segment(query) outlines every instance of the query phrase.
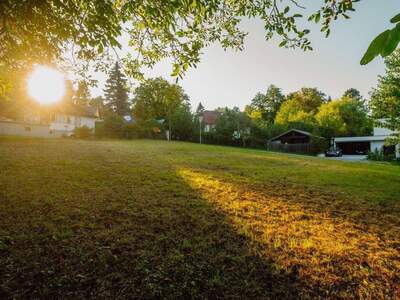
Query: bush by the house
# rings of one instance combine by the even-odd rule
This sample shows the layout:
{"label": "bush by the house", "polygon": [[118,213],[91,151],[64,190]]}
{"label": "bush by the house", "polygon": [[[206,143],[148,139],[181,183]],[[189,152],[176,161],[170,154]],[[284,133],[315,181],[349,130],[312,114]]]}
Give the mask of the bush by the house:
{"label": "bush by the house", "polygon": [[77,137],[75,138],[86,139],[92,136],[93,133],[91,129],[85,125],[85,126],[78,127],[74,129],[74,136]]}
{"label": "bush by the house", "polygon": [[374,149],[376,150],[368,152],[367,157],[368,160],[377,161],[394,161],[396,158],[394,154],[385,154],[383,150]]}

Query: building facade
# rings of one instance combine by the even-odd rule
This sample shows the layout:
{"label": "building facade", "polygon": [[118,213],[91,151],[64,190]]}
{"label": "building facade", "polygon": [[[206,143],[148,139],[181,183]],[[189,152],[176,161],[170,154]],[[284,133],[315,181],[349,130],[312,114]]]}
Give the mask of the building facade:
{"label": "building facade", "polygon": [[[383,151],[387,155],[395,155],[396,158],[400,158],[400,145],[386,146],[384,141],[395,134],[395,132],[382,126],[374,127],[373,136],[344,137],[336,137],[332,139],[333,149],[341,149],[345,155],[366,155],[369,151],[373,152],[376,151]],[[384,120],[381,120],[381,123],[384,124]]]}
{"label": "building facade", "polygon": [[14,120],[6,118],[0,118],[0,135],[9,135],[50,138],[55,137],[70,136],[74,134],[74,129],[85,126],[94,131],[96,122],[99,120],[99,114],[98,109],[90,107],[79,107],[72,105],[65,107],[55,107],[45,112],[38,113],[29,111],[24,113],[22,118],[18,120]]}

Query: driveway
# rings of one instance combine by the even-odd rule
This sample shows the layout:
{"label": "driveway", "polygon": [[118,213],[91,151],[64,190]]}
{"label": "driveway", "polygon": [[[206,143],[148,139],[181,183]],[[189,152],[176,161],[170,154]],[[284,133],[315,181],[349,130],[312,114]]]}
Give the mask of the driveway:
{"label": "driveway", "polygon": [[368,162],[366,158],[368,157],[365,155],[344,155],[341,157],[324,157],[327,159],[338,160],[345,161],[362,162],[360,161],[367,162]]}

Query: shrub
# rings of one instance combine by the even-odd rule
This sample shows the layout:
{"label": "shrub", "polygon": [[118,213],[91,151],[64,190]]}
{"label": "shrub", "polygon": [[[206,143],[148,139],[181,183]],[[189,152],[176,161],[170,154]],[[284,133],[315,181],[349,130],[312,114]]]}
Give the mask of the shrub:
{"label": "shrub", "polygon": [[379,161],[392,161],[396,160],[396,158],[394,154],[385,154],[383,150],[382,149],[380,150],[376,149],[372,152],[370,152],[367,154],[367,158],[368,160]]}
{"label": "shrub", "polygon": [[124,122],[123,118],[115,114],[110,114],[104,118],[104,120],[105,121],[96,123],[96,137],[100,137],[98,138],[105,137],[118,138],[122,138],[124,133],[123,130],[124,126]]}
{"label": "shrub", "polygon": [[84,126],[75,128],[74,131],[74,136],[81,139],[86,139],[92,136],[92,129],[91,129],[85,125]]}
{"label": "shrub", "polygon": [[374,151],[369,151],[367,155],[367,159],[369,160],[376,161],[383,161],[384,159],[384,154],[382,150],[375,149]]}

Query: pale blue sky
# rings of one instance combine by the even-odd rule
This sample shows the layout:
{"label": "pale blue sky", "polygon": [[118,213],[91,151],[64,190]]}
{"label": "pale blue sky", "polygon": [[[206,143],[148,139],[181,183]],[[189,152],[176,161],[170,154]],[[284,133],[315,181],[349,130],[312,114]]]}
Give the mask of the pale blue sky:
{"label": "pale blue sky", "polygon": [[[331,35],[327,39],[319,32],[319,28],[311,24],[307,27],[312,29],[311,39],[314,51],[305,53],[300,50],[285,49],[279,48],[276,41],[265,41],[262,23],[257,20],[244,20],[241,27],[249,33],[245,43],[245,48],[242,52],[224,51],[220,46],[216,45],[204,49],[202,59],[197,68],[189,71],[183,80],[179,82],[190,97],[194,110],[200,100],[207,109],[212,109],[223,106],[237,106],[241,108],[250,103],[253,96],[259,91],[265,91],[269,84],[275,84],[287,93],[297,90],[304,86],[318,88],[333,98],[340,97],[344,90],[351,87],[358,88],[366,98],[369,92],[376,84],[377,76],[384,71],[383,61],[380,57],[366,66],[360,66],[359,61],[372,39],[382,31],[392,26],[389,21],[395,14],[400,12],[400,0],[364,0],[356,5],[356,12],[351,15],[351,20],[341,20],[333,24]],[[161,76],[170,80],[171,65],[166,61],[160,63],[145,75],[151,77]],[[101,94],[104,83],[105,75],[98,74],[99,87],[93,90],[94,95]],[[308,0],[302,2],[306,5],[312,1],[314,8],[323,1]]]}

